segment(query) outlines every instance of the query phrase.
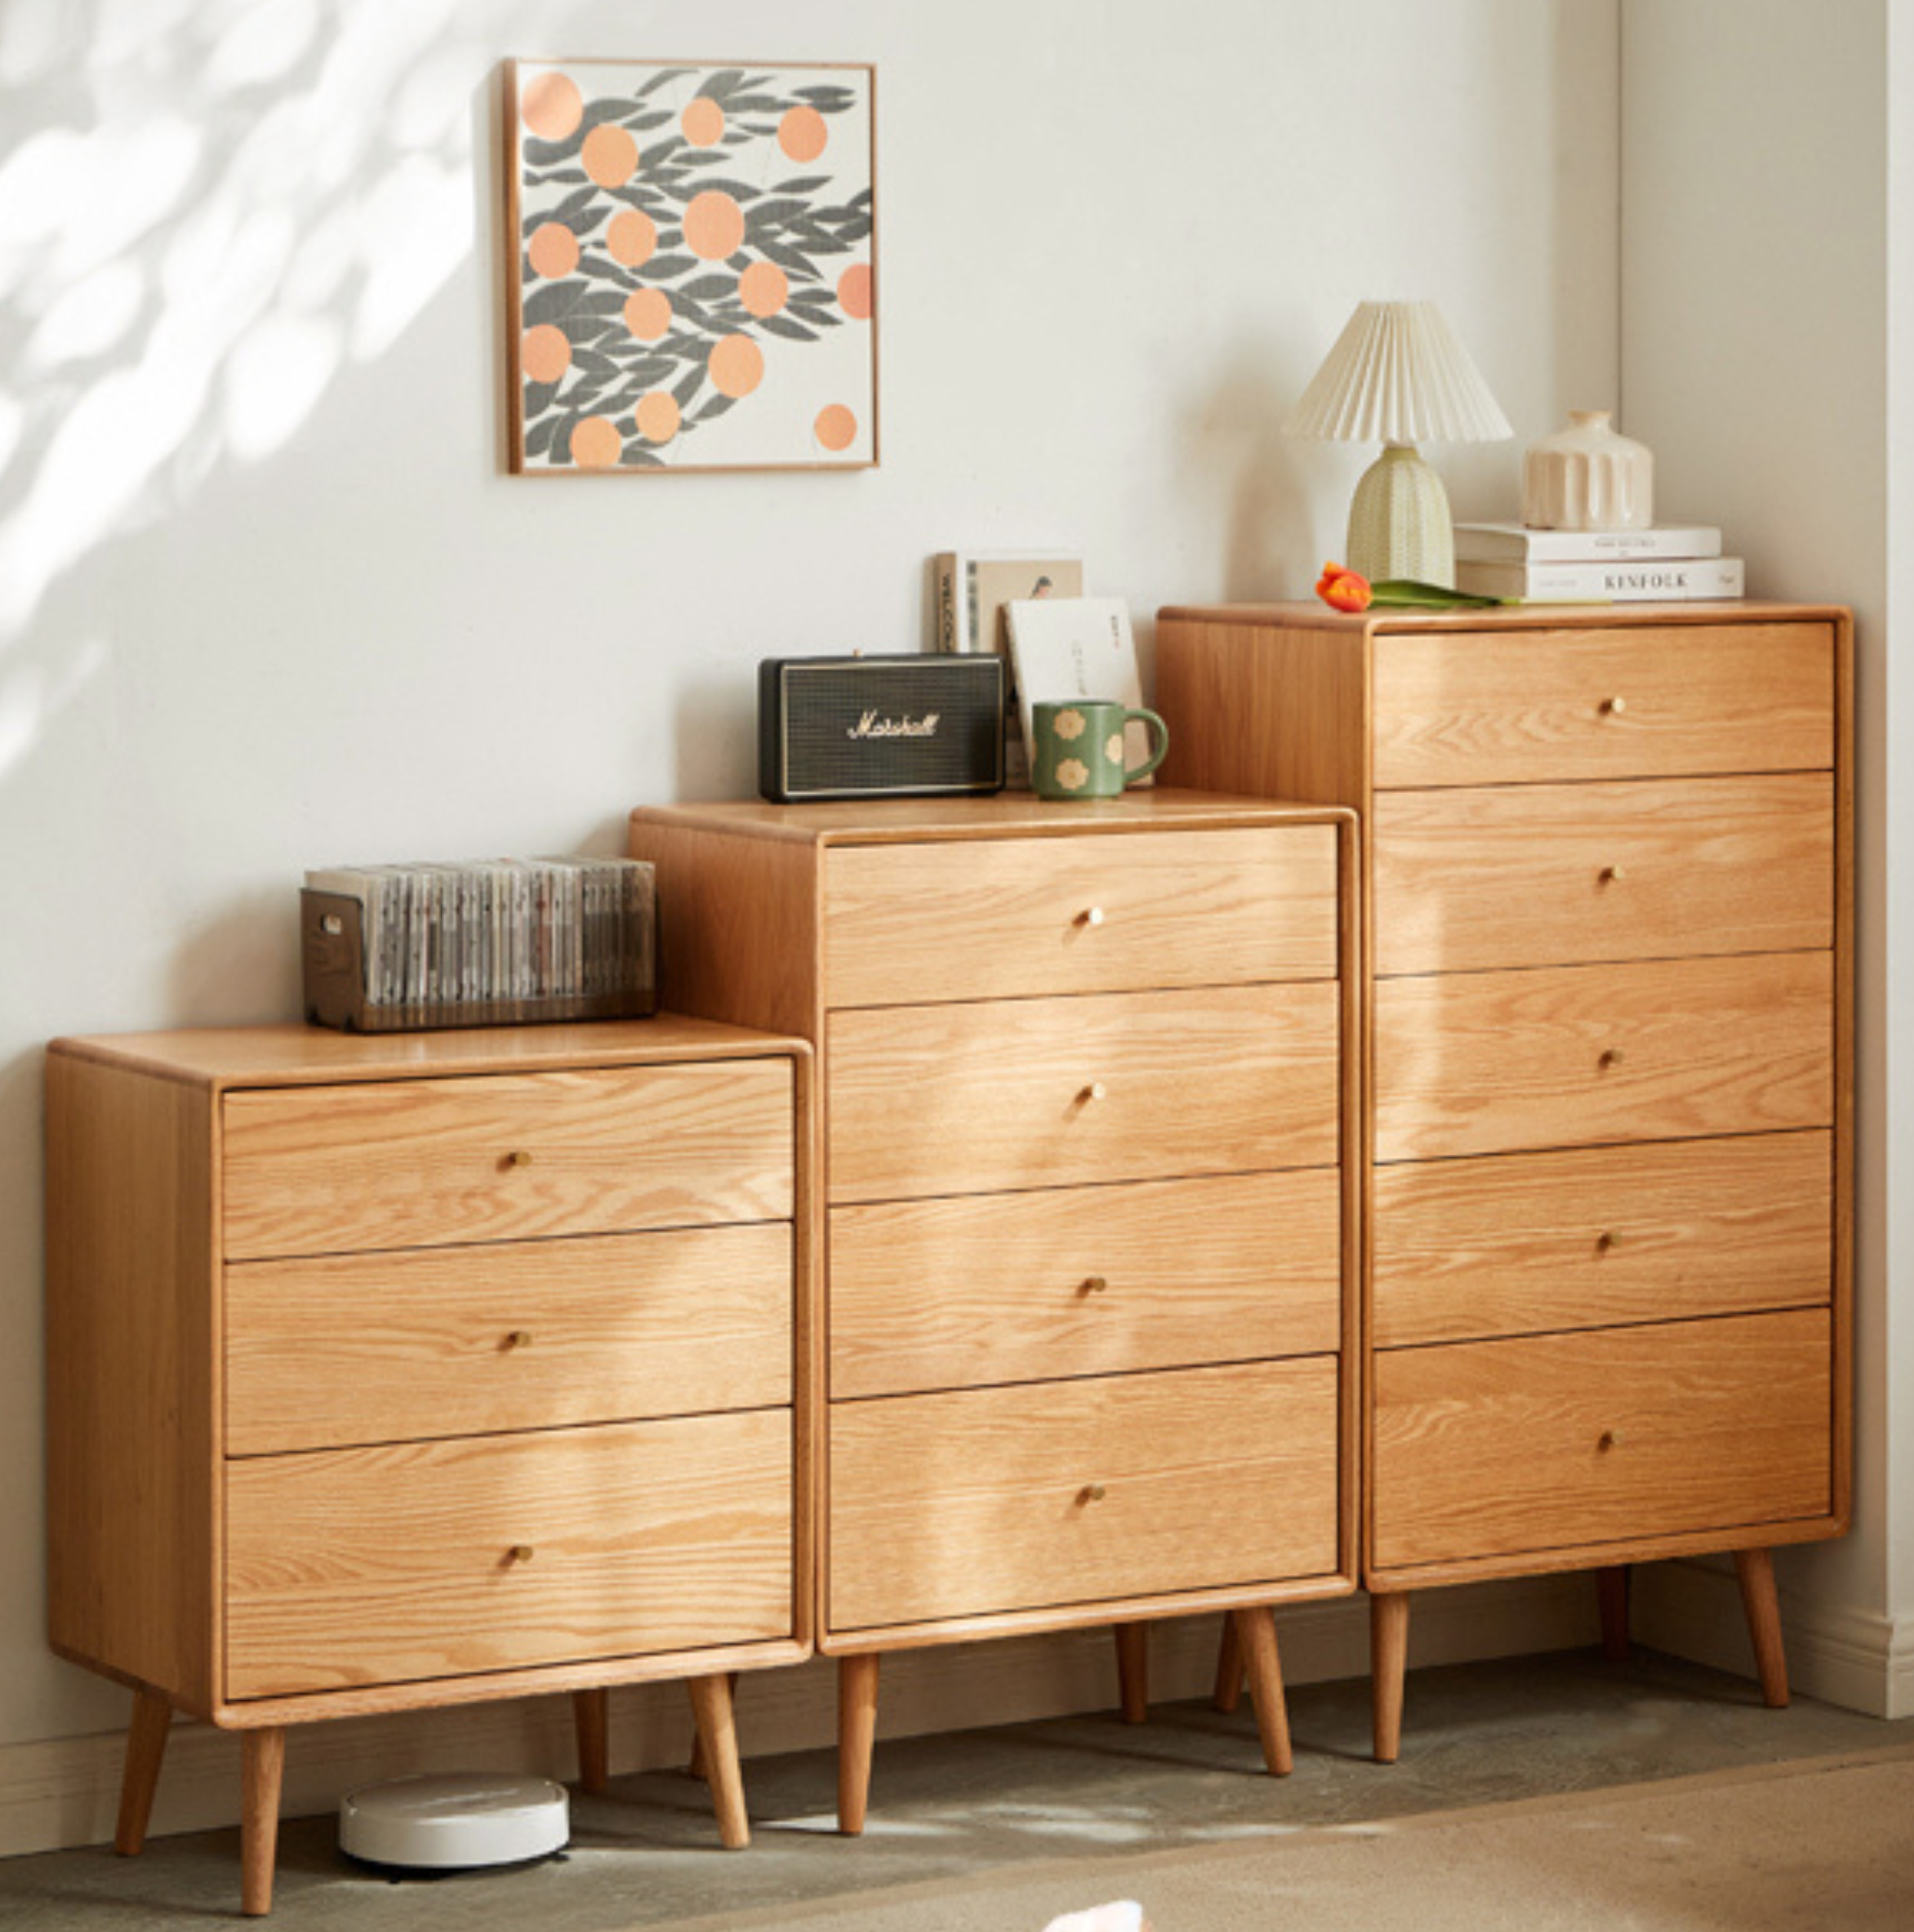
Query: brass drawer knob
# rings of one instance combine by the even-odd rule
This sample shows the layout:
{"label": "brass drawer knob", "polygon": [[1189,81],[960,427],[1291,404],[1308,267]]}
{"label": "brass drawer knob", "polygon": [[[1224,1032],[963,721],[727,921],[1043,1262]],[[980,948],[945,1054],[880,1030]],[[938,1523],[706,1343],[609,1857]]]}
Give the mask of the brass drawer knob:
{"label": "brass drawer knob", "polygon": [[1079,923],[1090,928],[1100,927],[1106,921],[1106,913],[1101,906],[1093,906],[1084,911],[1079,916]]}
{"label": "brass drawer knob", "polygon": [[1622,697],[1618,695],[1607,697],[1601,701],[1599,709],[1601,714],[1606,716],[1618,716],[1625,714],[1627,709],[1626,700]]}
{"label": "brass drawer knob", "polygon": [[515,1149],[510,1152],[506,1158],[506,1164],[514,1167],[523,1167],[532,1164],[533,1156],[527,1149]]}
{"label": "brass drawer knob", "polygon": [[530,1331],[516,1329],[508,1333],[505,1338],[505,1347],[508,1350],[519,1350],[528,1347],[532,1344],[533,1336]]}
{"label": "brass drawer knob", "polygon": [[1618,1244],[1619,1237],[1614,1231],[1605,1230],[1599,1236],[1596,1244],[1598,1253],[1605,1254],[1613,1251]]}
{"label": "brass drawer knob", "polygon": [[535,1551],[533,1546],[523,1544],[511,1546],[507,1553],[507,1563],[516,1565],[529,1565],[534,1560]]}
{"label": "brass drawer knob", "polygon": [[1611,1429],[1603,1431],[1598,1440],[1597,1448],[1601,1452],[1607,1453],[1623,1445],[1624,1437],[1620,1431]]}
{"label": "brass drawer knob", "polygon": [[1598,882],[1605,886],[1622,881],[1627,875],[1621,866],[1609,865],[1602,867],[1598,875]]}
{"label": "brass drawer knob", "polygon": [[1082,1088],[1079,1096],[1079,1102],[1086,1104],[1102,1100],[1106,1096],[1106,1088],[1102,1081],[1093,1081]]}
{"label": "brass drawer knob", "polygon": [[1106,1292],[1108,1287],[1107,1278],[1100,1275],[1088,1276],[1082,1283],[1080,1291],[1086,1297]]}
{"label": "brass drawer knob", "polygon": [[1618,1048],[1609,1048],[1603,1050],[1598,1057],[1598,1066],[1604,1071],[1610,1070],[1622,1064],[1624,1057],[1622,1049]]}
{"label": "brass drawer knob", "polygon": [[1079,1492],[1079,1501],[1086,1503],[1103,1500],[1106,1494],[1106,1486],[1100,1483],[1087,1485]]}

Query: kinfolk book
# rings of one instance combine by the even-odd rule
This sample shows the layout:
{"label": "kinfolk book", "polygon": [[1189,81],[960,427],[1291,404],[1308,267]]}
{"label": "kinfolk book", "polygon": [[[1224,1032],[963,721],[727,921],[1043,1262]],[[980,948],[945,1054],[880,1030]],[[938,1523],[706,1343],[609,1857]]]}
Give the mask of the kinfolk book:
{"label": "kinfolk book", "polygon": [[1475,594],[1533,601],[1631,602],[1735,599],[1744,595],[1744,565],[1742,559],[1718,557],[1697,559],[1654,559],[1551,563],[1460,562],[1456,566],[1456,590]]}

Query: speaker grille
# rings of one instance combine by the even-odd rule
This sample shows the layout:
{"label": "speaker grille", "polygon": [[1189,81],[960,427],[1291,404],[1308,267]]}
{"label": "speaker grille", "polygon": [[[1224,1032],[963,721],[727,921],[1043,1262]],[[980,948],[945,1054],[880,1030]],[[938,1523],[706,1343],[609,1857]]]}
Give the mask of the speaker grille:
{"label": "speaker grille", "polygon": [[1003,783],[1003,671],[995,656],[942,659],[923,657],[769,661],[761,667],[761,791],[778,799],[996,790]]}

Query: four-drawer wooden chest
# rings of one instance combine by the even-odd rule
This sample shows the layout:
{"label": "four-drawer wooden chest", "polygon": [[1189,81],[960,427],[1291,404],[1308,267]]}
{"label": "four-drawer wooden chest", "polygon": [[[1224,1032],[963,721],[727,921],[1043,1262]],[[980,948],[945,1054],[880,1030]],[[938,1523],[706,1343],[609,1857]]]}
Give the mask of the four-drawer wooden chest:
{"label": "four-drawer wooden chest", "polygon": [[805,1333],[810,1050],[804,1043],[668,1015],[648,1022],[359,1038],[300,1026],[59,1040],[47,1060],[51,1636],[57,1651],[137,1689],[118,1843],[139,1849],[175,1709],[243,1733],[245,1908],[269,1906],[285,1726],[322,1718],[549,1692],[573,1692],[585,1784],[606,1776],[606,1685],[666,1676],[688,1678],[726,1843],[746,1835],[727,1673],[801,1659],[810,1648]]}
{"label": "four-drawer wooden chest", "polygon": [[1116,1624],[1134,1707],[1145,1620],[1204,1609],[1235,1612],[1271,1769],[1289,1767],[1271,1603],[1351,1591],[1355,1583],[1356,1371],[1352,1182],[1342,1155],[1352,1093],[1353,820],[1333,810],[1149,790],[1091,805],[1030,798],[651,808],[634,814],[631,852],[658,868],[665,996],[705,1013],[809,1037],[820,1050],[823,1262],[820,1648],[840,1658],[840,1824],[855,1832],[865,1817],[879,1654],[897,1648],[1027,1630]]}
{"label": "four-drawer wooden chest", "polygon": [[1626,1647],[1627,1565],[1660,1556],[1734,1551],[1769,1699],[1787,1696],[1769,1548],[1841,1533],[1849,1517],[1852,634],[1842,609],[1733,604],[1338,617],[1312,606],[1168,610],[1159,622],[1158,690],[1177,782],[1346,804],[1363,814],[1369,1046],[1364,1582],[1374,1595],[1378,1755],[1396,1755],[1410,1591],[1467,1578],[1582,1566],[1600,1570],[1606,1640]]}

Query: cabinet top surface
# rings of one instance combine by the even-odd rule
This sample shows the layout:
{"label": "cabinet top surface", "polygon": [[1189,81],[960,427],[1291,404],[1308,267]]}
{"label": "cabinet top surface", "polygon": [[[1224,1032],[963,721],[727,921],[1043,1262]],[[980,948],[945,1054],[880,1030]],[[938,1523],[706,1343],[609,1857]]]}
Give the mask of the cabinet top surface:
{"label": "cabinet top surface", "polygon": [[1024,791],[970,797],[873,799],[782,806],[754,800],[639,808],[630,815],[634,823],[661,822],[824,845],[1144,832],[1152,830],[1336,823],[1353,816],[1341,808],[1174,788],[1153,787],[1130,790],[1113,799],[1052,802]]}
{"label": "cabinet top surface", "polygon": [[1158,612],[1159,620],[1249,625],[1268,625],[1345,633],[1353,639],[1383,631],[1480,631],[1485,630],[1560,630],[1740,623],[1769,624],[1792,621],[1843,622],[1852,615],[1845,605],[1738,599],[1612,604],[1533,603],[1456,611],[1374,609],[1359,614],[1338,613],[1315,600],[1252,604],[1167,605]]}
{"label": "cabinet top surface", "polygon": [[256,1084],[321,1084],[418,1076],[525,1072],[809,1053],[803,1040],[663,1012],[651,1019],[465,1029],[376,1035],[352,1034],[296,1023],[63,1038],[50,1043],[48,1054],[118,1065],[133,1071],[222,1088]]}

